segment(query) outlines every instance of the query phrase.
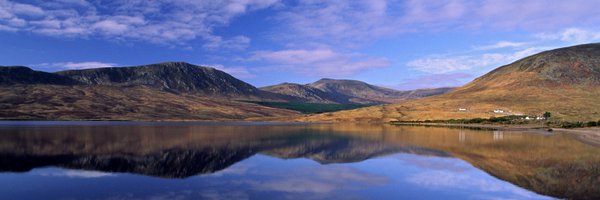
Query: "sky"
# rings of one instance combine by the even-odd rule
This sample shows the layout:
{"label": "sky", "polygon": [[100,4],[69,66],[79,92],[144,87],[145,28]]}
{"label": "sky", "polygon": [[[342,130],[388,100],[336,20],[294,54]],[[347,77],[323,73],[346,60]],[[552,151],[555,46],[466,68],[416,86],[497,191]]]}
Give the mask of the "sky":
{"label": "sky", "polygon": [[217,68],[258,87],[286,82],[307,83],[323,78],[352,79],[402,90],[462,85],[498,67],[539,52],[556,48],[600,41],[600,0],[370,0],[358,1],[316,0],[154,0],[26,0],[20,1],[0,0],[0,65],[8,66],[19,65],[50,72],[63,70],[121,66],[132,66],[173,61],[180,61]]}

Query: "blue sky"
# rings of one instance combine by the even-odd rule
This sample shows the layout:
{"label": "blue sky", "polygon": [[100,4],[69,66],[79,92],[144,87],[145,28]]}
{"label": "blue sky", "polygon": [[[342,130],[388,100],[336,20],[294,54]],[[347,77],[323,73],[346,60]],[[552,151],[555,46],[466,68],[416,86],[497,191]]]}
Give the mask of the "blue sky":
{"label": "blue sky", "polygon": [[0,65],[26,65],[38,70],[49,71],[115,66],[129,66],[171,61],[181,61],[218,68],[254,85],[263,86],[285,82],[309,83],[325,77],[363,80],[373,84],[401,89],[408,89],[447,86],[459,86],[497,67],[538,52],[554,48],[600,41],[600,0],[366,0],[362,1],[280,0],[184,0],[162,1],[132,0],[66,0],[48,1],[40,0],[14,1],[0,0]]}

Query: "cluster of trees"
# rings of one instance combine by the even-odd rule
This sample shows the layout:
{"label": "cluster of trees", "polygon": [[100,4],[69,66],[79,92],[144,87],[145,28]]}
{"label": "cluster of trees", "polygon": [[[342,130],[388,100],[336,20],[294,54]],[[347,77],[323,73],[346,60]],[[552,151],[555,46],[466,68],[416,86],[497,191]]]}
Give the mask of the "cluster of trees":
{"label": "cluster of trees", "polygon": [[576,128],[591,127],[595,127],[600,126],[600,120],[598,121],[580,122],[560,122],[560,124],[557,124],[562,128]]}
{"label": "cluster of trees", "polygon": [[510,116],[496,117],[484,118],[462,119],[439,120],[435,120],[415,121],[399,121],[396,123],[439,123],[460,124],[483,124],[487,123],[496,124],[516,124],[517,120],[520,120],[524,117],[513,115],[508,115]]}

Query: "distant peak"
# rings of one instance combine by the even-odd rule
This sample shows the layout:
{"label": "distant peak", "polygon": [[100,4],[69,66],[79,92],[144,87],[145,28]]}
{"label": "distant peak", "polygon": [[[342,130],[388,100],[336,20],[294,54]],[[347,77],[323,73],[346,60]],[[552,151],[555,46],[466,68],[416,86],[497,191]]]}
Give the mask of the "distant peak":
{"label": "distant peak", "polygon": [[23,70],[34,71],[31,68],[23,66],[0,66],[0,68],[1,68],[9,70]]}
{"label": "distant peak", "polygon": [[319,80],[317,81],[332,81],[337,79],[327,78],[322,78]]}
{"label": "distant peak", "polygon": [[364,82],[356,80],[344,79],[337,79],[327,78],[323,78],[311,84],[367,84]]}
{"label": "distant peak", "polygon": [[176,66],[196,66],[198,65],[191,64],[187,62],[179,61],[175,61],[177,62],[164,62],[156,64],[157,65]]}

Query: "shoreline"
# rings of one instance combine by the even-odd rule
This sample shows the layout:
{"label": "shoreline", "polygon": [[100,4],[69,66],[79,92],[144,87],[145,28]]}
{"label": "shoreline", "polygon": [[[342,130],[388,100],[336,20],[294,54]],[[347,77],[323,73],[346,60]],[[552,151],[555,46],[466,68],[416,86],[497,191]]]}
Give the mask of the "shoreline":
{"label": "shoreline", "polygon": [[[516,125],[505,125],[483,124],[457,124],[435,123],[409,123],[411,122],[403,123],[396,122],[394,123],[390,123],[388,124],[403,126],[401,125],[414,126],[422,126],[445,127],[468,128],[490,129],[494,130],[507,131],[518,131],[534,133],[549,134],[568,134],[574,136],[578,140],[583,143],[591,145],[600,148],[600,127],[575,128],[571,129],[561,128],[553,128],[545,126],[538,126]],[[553,131],[549,131],[550,128]]]}
{"label": "shoreline", "polygon": [[[530,125],[532,126],[522,125],[507,125],[485,124],[462,124],[440,123],[425,123],[405,122],[391,122],[387,124],[396,125],[404,125],[423,126],[446,127],[455,127],[474,128],[489,129],[507,131],[530,131],[534,130],[537,131],[543,131],[549,133],[553,131],[547,131],[552,127],[542,126],[536,126]],[[551,129],[554,130],[556,129]]]}

